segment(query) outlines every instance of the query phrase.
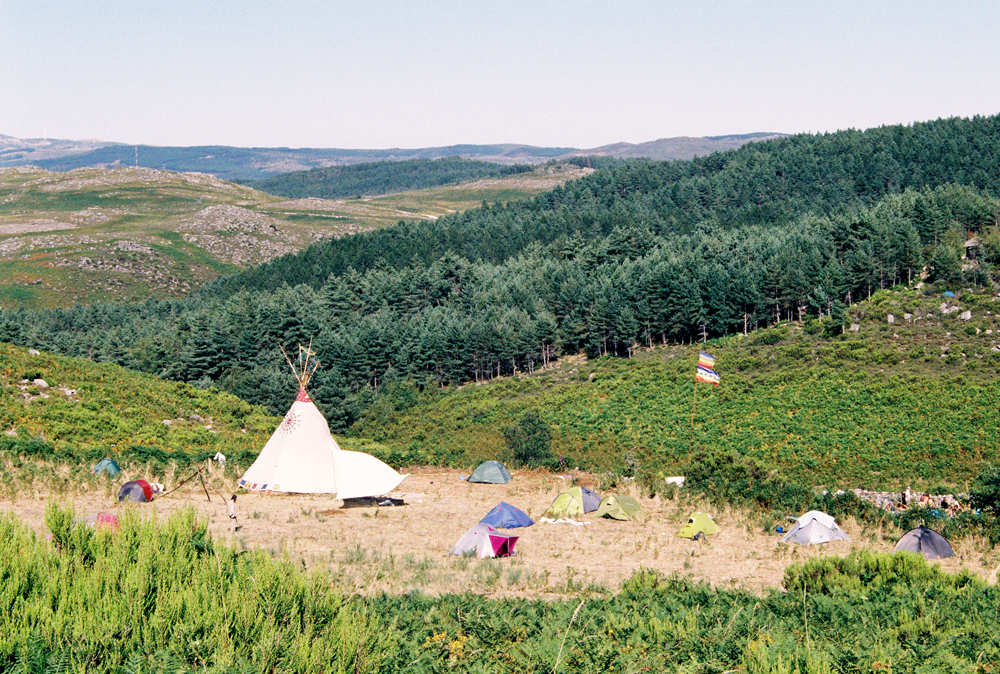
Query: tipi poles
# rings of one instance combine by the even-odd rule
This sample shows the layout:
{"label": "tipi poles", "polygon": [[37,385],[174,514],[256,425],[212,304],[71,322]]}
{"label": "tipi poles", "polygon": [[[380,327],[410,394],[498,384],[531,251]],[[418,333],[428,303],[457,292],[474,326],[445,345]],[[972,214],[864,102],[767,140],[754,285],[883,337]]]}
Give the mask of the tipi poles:
{"label": "tipi poles", "polygon": [[698,381],[697,376],[697,368],[696,370],[695,377],[693,383],[693,400],[690,431],[689,440],[689,452],[688,461],[690,462],[692,454],[693,446],[694,422],[696,406],[696,401],[697,385]]}
{"label": "tipi poles", "polygon": [[279,347],[298,383],[300,389],[305,390],[312,375],[320,365],[315,356],[315,352],[311,351],[312,340],[310,339],[309,347],[304,347],[299,343],[299,352],[297,360],[297,367],[291,360],[281,345]]}

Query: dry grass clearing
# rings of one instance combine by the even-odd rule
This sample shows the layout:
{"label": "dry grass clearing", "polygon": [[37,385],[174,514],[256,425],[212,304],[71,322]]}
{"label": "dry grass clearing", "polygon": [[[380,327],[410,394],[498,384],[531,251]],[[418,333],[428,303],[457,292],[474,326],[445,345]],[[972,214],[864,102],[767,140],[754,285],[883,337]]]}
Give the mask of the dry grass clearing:
{"label": "dry grass clearing", "polygon": [[[416,468],[400,488],[407,505],[392,507],[342,508],[340,501],[325,496],[242,494],[238,497],[240,530],[231,535],[224,496],[215,491],[209,503],[199,487],[184,488],[147,504],[115,504],[112,487],[80,495],[51,496],[41,493],[14,501],[0,501],[0,512],[11,510],[44,536],[44,510],[51,497],[72,505],[79,517],[137,507],[144,515],[162,517],[189,506],[208,518],[215,540],[241,548],[261,548],[278,557],[285,555],[305,567],[330,573],[333,582],[349,592],[407,592],[418,590],[433,594],[472,591],[492,596],[552,596],[575,593],[592,585],[612,590],[639,568],[691,576],[719,587],[743,587],[757,593],[779,587],[787,565],[815,556],[843,555],[856,548],[890,553],[898,533],[862,529],[852,520],[840,523],[853,540],[811,547],[783,544],[746,513],[727,511],[715,514],[722,531],[703,542],[680,539],[675,534],[697,506],[685,498],[672,500],[648,499],[633,490],[645,510],[635,521],[623,522],[586,516],[579,525],[539,523],[513,532],[521,535],[514,558],[491,560],[452,556],[448,551],[460,536],[502,500],[519,507],[538,520],[559,492],[571,485],[571,479],[543,473],[515,472],[515,479],[507,485],[468,484],[455,470]],[[939,563],[948,572],[964,568],[995,583],[999,558],[984,540],[957,541],[955,557]],[[588,476],[580,475],[577,484],[588,484]]]}

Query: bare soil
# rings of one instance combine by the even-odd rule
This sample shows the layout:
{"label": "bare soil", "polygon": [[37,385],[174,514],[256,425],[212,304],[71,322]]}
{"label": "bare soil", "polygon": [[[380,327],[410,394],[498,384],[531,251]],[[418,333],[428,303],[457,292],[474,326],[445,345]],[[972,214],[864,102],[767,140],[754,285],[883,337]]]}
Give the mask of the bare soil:
{"label": "bare soil", "polygon": [[[414,470],[393,496],[406,500],[403,506],[348,508],[330,496],[239,493],[237,503],[239,530],[230,533],[226,499],[230,495],[213,491],[209,502],[199,484],[189,484],[148,504],[115,504],[114,487],[81,495],[46,495],[0,502],[0,512],[12,511],[41,535],[45,535],[44,511],[50,497],[72,506],[80,517],[135,508],[145,516],[162,518],[190,506],[207,519],[215,541],[242,549],[258,548],[308,568],[328,572],[334,583],[349,592],[407,592],[418,590],[433,594],[472,591],[494,596],[558,596],[596,585],[613,591],[638,569],[653,569],[668,575],[675,573],[710,582],[714,587],[741,587],[758,594],[780,586],[786,566],[815,556],[844,555],[856,548],[890,553],[899,533],[862,529],[852,520],[839,523],[853,540],[809,547],[780,543],[776,532],[765,532],[753,515],[729,510],[714,514],[721,531],[704,542],[681,539],[675,534],[699,505],[686,497],[662,500],[624,489],[639,500],[644,510],[635,520],[624,522],[587,515],[576,524],[536,522],[559,493],[573,484],[594,485],[589,475],[559,476],[537,472],[514,472],[514,480],[506,485],[468,484],[456,470],[423,468]],[[521,535],[513,558],[482,560],[448,554],[455,541],[502,500],[525,510],[537,524],[509,532]],[[956,557],[938,562],[945,571],[968,570],[996,583],[998,556],[985,541],[966,539],[955,543]]]}

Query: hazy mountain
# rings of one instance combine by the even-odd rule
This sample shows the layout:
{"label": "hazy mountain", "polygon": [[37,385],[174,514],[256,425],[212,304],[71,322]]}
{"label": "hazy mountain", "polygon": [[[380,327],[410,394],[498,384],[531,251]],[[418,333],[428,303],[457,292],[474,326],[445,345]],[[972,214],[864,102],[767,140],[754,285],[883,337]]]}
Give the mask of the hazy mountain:
{"label": "hazy mountain", "polygon": [[52,171],[65,171],[81,168],[112,168],[134,166],[182,172],[202,172],[229,180],[259,180],[283,173],[333,166],[391,160],[428,159],[457,157],[504,164],[539,164],[554,159],[576,156],[646,157],[652,159],[688,159],[738,147],[747,142],[776,137],[782,134],[757,133],[753,134],[697,138],[684,137],[664,139],[638,144],[621,143],[590,149],[558,147],[542,147],[514,144],[480,145],[454,145],[441,147],[410,149],[241,148],[224,146],[163,147],[144,145],[131,145],[92,140],[20,139],[0,135],[0,168],[32,165]]}

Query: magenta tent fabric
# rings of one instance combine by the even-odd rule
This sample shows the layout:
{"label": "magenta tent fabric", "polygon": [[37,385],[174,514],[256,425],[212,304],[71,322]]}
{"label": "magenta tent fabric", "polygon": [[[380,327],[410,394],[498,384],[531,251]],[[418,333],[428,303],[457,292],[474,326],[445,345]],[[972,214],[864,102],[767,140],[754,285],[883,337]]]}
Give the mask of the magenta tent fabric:
{"label": "magenta tent fabric", "polygon": [[514,551],[514,547],[519,537],[502,533],[490,525],[480,522],[475,525],[464,534],[450,551],[451,554],[460,555],[470,555],[474,554],[480,558],[510,556]]}

